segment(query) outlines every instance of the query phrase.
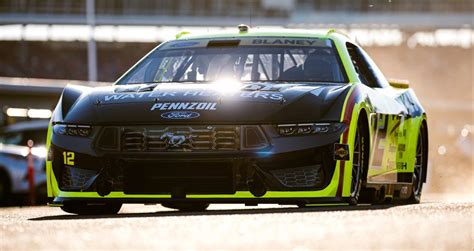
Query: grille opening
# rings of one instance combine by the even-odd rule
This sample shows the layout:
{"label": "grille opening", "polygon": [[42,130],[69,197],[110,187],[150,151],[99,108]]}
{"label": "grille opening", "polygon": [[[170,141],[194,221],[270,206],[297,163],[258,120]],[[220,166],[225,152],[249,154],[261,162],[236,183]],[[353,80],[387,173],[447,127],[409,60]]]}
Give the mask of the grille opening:
{"label": "grille opening", "polygon": [[126,126],[108,127],[104,128],[98,140],[97,144],[99,149],[107,151],[136,152],[180,152],[203,151],[229,151],[252,150],[262,149],[271,145],[261,128],[257,125],[153,125],[145,125],[143,126]]}
{"label": "grille opening", "polygon": [[232,162],[211,162],[189,161],[184,162],[180,161],[168,162],[151,162],[142,161],[138,162],[128,162],[125,167],[124,172],[124,192],[130,194],[172,194],[178,191],[188,194],[205,194],[209,193],[228,194],[232,194],[236,191],[232,166]]}
{"label": "grille opening", "polygon": [[104,129],[101,135],[98,143],[101,149],[112,149],[110,150],[118,149],[119,144],[118,135],[119,135],[118,128],[109,127]]}
{"label": "grille opening", "polygon": [[280,169],[270,170],[270,173],[283,185],[287,187],[294,188],[309,188],[320,187],[323,182],[324,176],[323,171],[322,173],[321,165],[311,165],[307,166],[303,166],[294,168]]}
{"label": "grille opening", "polygon": [[[117,127],[116,130],[120,130],[118,142],[120,142],[119,149],[123,152],[164,152],[175,151],[179,152],[194,151],[209,151],[213,150],[222,151],[236,151],[240,150],[240,126],[232,125],[195,125],[191,126],[169,125],[153,125],[151,126],[131,126]],[[105,129],[98,142],[99,148],[113,150],[107,147],[112,145],[111,139],[112,132]]]}
{"label": "grille opening", "polygon": [[128,128],[124,130],[123,129],[122,138],[122,147],[120,147],[124,150],[133,151],[137,151],[144,150],[144,140],[145,138],[143,132],[142,132],[137,129]]}
{"label": "grille opening", "polygon": [[301,151],[273,156],[270,158],[258,160],[257,164],[261,169],[263,171],[278,181],[276,185],[285,187],[283,190],[310,190],[318,188],[322,188],[328,185],[334,173],[335,166],[335,162],[332,157],[330,145],[308,150]]}
{"label": "grille opening", "polygon": [[66,190],[77,190],[82,189],[87,182],[95,175],[97,174],[97,171],[93,170],[83,169],[75,167],[68,166],[64,166],[61,179],[60,181],[60,185],[61,189]]}
{"label": "grille opening", "polygon": [[255,126],[244,126],[243,128],[244,148],[247,149],[259,149],[267,147],[269,144],[260,128]]}

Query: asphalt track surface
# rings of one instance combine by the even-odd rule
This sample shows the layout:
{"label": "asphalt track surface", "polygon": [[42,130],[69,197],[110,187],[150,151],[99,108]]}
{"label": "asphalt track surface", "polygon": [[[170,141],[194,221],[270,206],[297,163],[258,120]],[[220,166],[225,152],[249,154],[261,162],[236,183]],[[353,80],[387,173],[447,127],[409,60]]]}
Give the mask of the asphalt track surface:
{"label": "asphalt track surface", "polygon": [[420,205],[401,205],[375,206],[363,205],[354,207],[344,206],[333,206],[302,208],[283,206],[270,206],[248,207],[237,205],[212,205],[208,211],[195,213],[184,213],[164,208],[158,205],[125,205],[119,214],[114,216],[76,216],[62,212],[59,208],[39,207],[21,207],[0,208],[0,250],[136,250],[140,249],[183,250],[317,250],[325,249],[342,250],[473,250],[473,203],[471,198],[462,200],[450,201],[441,199],[425,200]]}

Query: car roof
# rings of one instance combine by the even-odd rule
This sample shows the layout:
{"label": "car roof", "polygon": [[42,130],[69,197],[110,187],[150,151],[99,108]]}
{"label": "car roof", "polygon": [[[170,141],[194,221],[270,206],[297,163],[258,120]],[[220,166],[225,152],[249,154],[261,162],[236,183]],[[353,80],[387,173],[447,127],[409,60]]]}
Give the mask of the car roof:
{"label": "car roof", "polygon": [[0,131],[4,133],[19,132],[23,131],[36,130],[44,130],[48,128],[49,120],[31,120],[33,121],[28,121],[20,122],[1,128]]}
{"label": "car roof", "polygon": [[183,32],[177,35],[177,40],[198,39],[209,39],[251,37],[280,37],[303,38],[328,38],[342,42],[349,41],[354,43],[350,37],[342,32],[334,29],[322,30],[294,29],[280,28],[276,29],[264,28],[248,28],[248,31],[240,32],[237,27],[232,31],[222,32],[220,33],[194,34]]}

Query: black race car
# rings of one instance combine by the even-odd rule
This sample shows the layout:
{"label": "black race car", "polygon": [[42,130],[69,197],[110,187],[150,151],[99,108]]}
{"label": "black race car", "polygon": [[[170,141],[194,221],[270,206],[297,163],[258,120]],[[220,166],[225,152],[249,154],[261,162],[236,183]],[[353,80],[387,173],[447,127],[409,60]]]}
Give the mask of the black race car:
{"label": "black race car", "polygon": [[242,203],[253,205],[260,203],[294,204],[302,206],[317,203],[336,203],[355,204],[359,201],[378,202],[394,199],[419,202],[423,183],[426,179],[428,134],[425,112],[407,83],[400,81],[389,83],[364,51],[346,36],[333,30],[321,34],[308,31],[288,30],[273,32],[261,30],[253,31],[242,25],[237,33],[198,36],[186,35],[160,45],[143,58],[112,86],[93,88],[66,86],[52,118],[49,132],[47,170],[48,194],[53,200],[51,204],[71,213],[86,214],[117,213],[123,203],[160,203],[165,206],[185,210],[203,210],[211,203]]}

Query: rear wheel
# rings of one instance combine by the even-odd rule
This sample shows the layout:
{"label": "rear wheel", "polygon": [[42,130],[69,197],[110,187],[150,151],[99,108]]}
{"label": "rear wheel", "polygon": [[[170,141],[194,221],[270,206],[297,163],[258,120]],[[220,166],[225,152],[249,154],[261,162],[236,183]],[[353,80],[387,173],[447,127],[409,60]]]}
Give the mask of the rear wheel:
{"label": "rear wheel", "polygon": [[173,209],[177,209],[181,211],[188,212],[194,212],[205,211],[209,206],[209,204],[205,203],[198,203],[194,202],[190,203],[177,203],[169,202],[167,203],[162,203],[162,206],[165,207]]}
{"label": "rear wheel", "polygon": [[366,138],[364,128],[364,124],[359,120],[354,143],[354,149],[352,159],[352,175],[351,186],[350,191],[349,204],[356,205],[359,199],[360,194],[362,187],[364,173],[366,162],[366,156],[367,152],[366,147]]}
{"label": "rear wheel", "polygon": [[116,203],[94,204],[89,204],[82,202],[71,202],[61,206],[62,210],[68,213],[76,214],[81,215],[112,215],[116,214],[120,211],[122,204],[120,203]]}
{"label": "rear wheel", "polygon": [[425,136],[422,129],[419,133],[416,151],[414,170],[412,180],[412,193],[409,199],[408,199],[410,203],[419,203],[421,199],[421,195],[423,186],[423,171],[425,170],[426,162],[426,158],[425,154],[426,154],[424,142],[425,142]]}

